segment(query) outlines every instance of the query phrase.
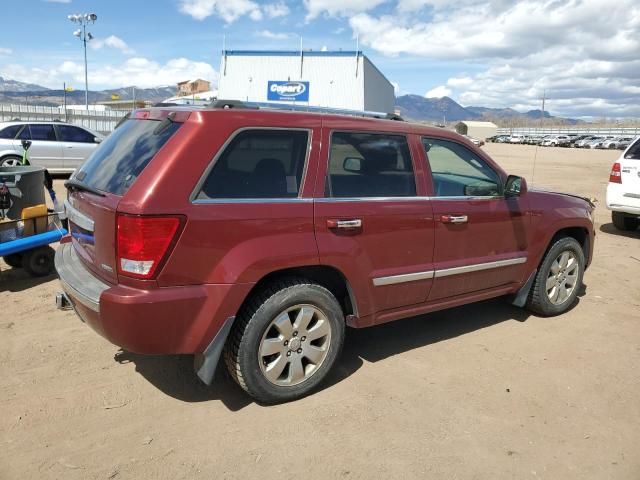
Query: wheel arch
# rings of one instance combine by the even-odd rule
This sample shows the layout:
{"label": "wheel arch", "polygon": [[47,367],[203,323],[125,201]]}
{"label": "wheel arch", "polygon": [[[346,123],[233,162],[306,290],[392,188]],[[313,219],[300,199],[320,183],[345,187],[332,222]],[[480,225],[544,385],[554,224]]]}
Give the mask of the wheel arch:
{"label": "wheel arch", "polygon": [[294,267],[273,271],[263,276],[253,287],[247,295],[243,304],[250,299],[253,294],[267,284],[279,279],[287,277],[302,277],[314,282],[322,286],[331,292],[337,299],[346,317],[351,315],[358,316],[357,302],[353,291],[347,279],[343,273],[335,267],[326,265],[310,265]]}
{"label": "wheel arch", "polygon": [[544,252],[540,260],[542,262],[548,251],[557,240],[564,237],[569,237],[575,239],[581,246],[585,259],[585,266],[589,265],[591,260],[590,255],[591,248],[589,232],[587,228],[580,226],[563,227],[556,231],[552,236],[546,247]]}

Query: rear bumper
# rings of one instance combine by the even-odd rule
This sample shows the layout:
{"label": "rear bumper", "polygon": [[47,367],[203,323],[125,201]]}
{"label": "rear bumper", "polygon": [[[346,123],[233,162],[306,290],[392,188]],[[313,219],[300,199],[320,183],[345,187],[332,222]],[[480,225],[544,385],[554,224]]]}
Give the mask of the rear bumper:
{"label": "rear bumper", "polygon": [[606,205],[609,210],[626,213],[634,215],[640,215],[640,193],[633,193],[626,190],[630,190],[624,187],[624,184],[609,183],[607,187],[606,196]]}
{"label": "rear bumper", "polygon": [[227,318],[234,315],[252,286],[248,284],[199,285],[156,288],[147,291],[119,285],[110,285],[95,277],[83,264],[76,254],[72,243],[61,244],[56,253],[55,263],[63,289],[78,316],[95,331],[114,344],[134,353],[153,354],[200,353],[204,351],[223,325]]}

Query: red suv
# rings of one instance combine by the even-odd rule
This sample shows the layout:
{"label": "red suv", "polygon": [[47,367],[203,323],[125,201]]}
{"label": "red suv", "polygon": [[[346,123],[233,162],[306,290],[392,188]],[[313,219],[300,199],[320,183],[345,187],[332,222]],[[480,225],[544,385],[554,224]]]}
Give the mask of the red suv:
{"label": "red suv", "polygon": [[104,140],[93,155],[66,184],[70,192],[66,205],[71,233],[56,252],[56,266],[64,291],[58,303],[70,302],[80,318],[108,340],[129,351],[150,354],[195,354],[196,374],[209,385],[221,356],[234,380],[258,401],[270,403],[296,399],[315,389],[336,363],[344,340],[345,326],[364,327],[499,296],[511,295],[513,303],[543,315],[561,314],[574,303],[594,247],[593,205],[582,197],[528,190],[524,179],[506,174],[493,160],[463,137],[447,130],[399,121],[333,114],[241,108],[186,109],[170,107],[138,110]]}

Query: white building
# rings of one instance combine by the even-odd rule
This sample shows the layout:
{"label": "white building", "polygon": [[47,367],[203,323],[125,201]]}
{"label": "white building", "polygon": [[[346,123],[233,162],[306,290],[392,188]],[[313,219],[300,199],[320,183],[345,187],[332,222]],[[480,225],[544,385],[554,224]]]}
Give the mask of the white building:
{"label": "white building", "polygon": [[497,134],[498,127],[493,122],[473,121],[461,121],[454,126],[457,133],[484,140]]}
{"label": "white building", "polygon": [[226,100],[236,100],[256,102],[267,102],[392,113],[394,108],[395,98],[393,85],[387,79],[361,51],[250,51],[228,50],[222,53],[218,91],[218,98]]}

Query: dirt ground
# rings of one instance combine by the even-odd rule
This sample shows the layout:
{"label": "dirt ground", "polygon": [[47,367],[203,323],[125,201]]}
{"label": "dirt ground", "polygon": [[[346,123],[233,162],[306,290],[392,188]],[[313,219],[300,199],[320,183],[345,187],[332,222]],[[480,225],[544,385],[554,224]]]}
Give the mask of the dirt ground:
{"label": "dirt ground", "polygon": [[289,479],[308,478],[333,479],[412,478],[457,479],[640,479],[640,232],[625,235],[614,230],[603,201],[610,167],[618,152],[539,148],[533,175],[535,147],[493,144],[483,147],[510,172],[523,175],[533,184],[599,198],[595,260],[585,276],[586,293],[572,310],[559,318],[537,318],[498,299],[364,330],[349,330],[343,358],[326,388],[301,401],[273,407],[257,406],[222,374],[211,389],[198,384],[188,357],[145,357],[120,351],[83,325],[72,312],[58,312],[53,305],[58,283],[54,276],[36,281],[0,262],[0,479]]}

